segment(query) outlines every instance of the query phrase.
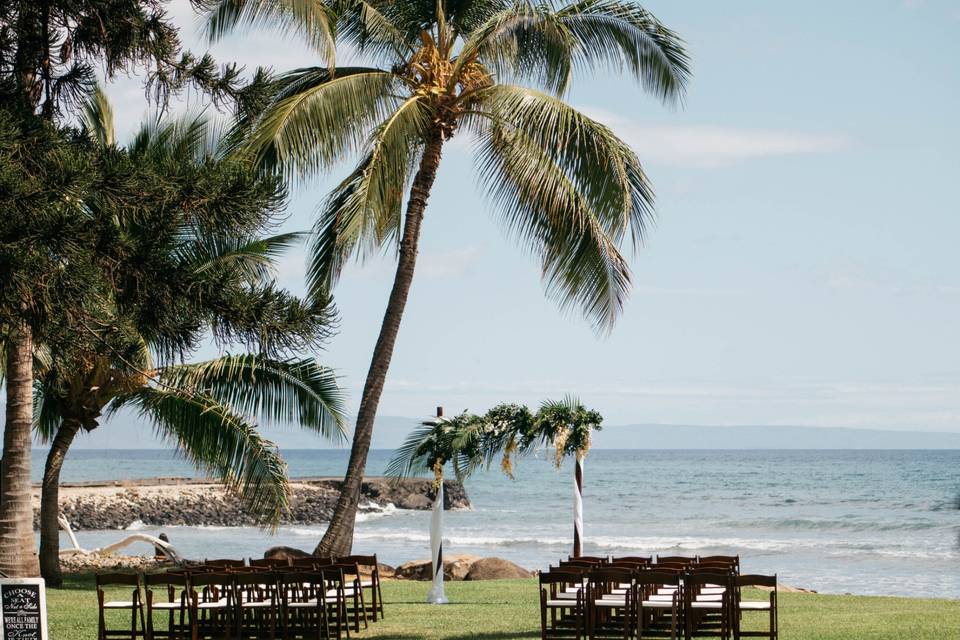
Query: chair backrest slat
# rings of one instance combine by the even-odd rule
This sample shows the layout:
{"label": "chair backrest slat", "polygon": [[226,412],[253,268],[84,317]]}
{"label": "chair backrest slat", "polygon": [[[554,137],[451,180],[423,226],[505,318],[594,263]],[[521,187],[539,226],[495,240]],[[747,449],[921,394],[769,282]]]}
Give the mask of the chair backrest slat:
{"label": "chair backrest slat", "polygon": [[748,587],[759,586],[777,588],[777,576],[775,575],[770,576],[766,575],[750,574],[736,576],[736,585],[742,587]]}

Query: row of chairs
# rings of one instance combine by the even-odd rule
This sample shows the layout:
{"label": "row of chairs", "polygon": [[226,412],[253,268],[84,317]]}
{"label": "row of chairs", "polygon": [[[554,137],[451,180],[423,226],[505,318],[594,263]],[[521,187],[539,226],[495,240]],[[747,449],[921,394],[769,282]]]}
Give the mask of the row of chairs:
{"label": "row of chairs", "polygon": [[[98,574],[96,579],[99,608],[98,640],[128,639],[165,640],[244,640],[251,639],[316,640],[339,639],[383,617],[383,604],[377,557],[373,555],[332,558],[311,557],[292,560],[210,560],[198,565],[174,568],[162,573],[133,574],[127,573]],[[131,587],[129,600],[108,600],[108,592],[122,586]],[[129,622],[120,627],[107,626],[117,622],[106,615],[110,612],[127,612]]]}
{"label": "row of chairs", "polygon": [[[777,576],[741,575],[739,556],[660,556],[656,558],[641,556],[620,557],[580,557],[560,561],[557,566],[540,573],[540,605],[542,638],[586,638],[619,637],[625,640],[651,637],[688,638],[709,636],[723,638],[764,637],[774,640],[778,639],[777,616]],[[762,612],[768,616],[767,628],[761,631],[745,629],[742,623],[744,612]],[[742,597],[743,589],[760,587],[770,589],[768,600],[747,600]]]}

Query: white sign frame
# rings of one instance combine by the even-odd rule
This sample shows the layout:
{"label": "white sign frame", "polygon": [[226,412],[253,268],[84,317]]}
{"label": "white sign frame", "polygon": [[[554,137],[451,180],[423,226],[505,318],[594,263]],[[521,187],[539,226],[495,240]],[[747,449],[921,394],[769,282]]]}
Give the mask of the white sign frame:
{"label": "white sign frame", "polygon": [[0,640],[18,640],[14,637],[8,638],[5,635],[5,624],[2,603],[2,592],[7,585],[35,585],[39,587],[40,627],[40,640],[49,640],[47,617],[47,608],[45,586],[45,582],[43,578],[0,578]]}

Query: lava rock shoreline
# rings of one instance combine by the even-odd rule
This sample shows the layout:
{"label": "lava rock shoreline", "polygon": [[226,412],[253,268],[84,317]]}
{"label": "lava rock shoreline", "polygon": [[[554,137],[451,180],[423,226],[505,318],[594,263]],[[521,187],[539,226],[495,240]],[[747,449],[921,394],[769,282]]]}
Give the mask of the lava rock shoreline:
{"label": "lava rock shoreline", "polygon": [[[257,526],[257,520],[244,510],[242,502],[221,486],[209,481],[170,478],[106,483],[79,483],[62,485],[60,492],[60,510],[75,530],[123,530],[135,523],[151,526]],[[402,479],[370,478],[362,483],[361,511],[374,512],[389,508],[427,510],[431,508],[434,494],[432,479]],[[280,524],[318,524],[330,521],[340,490],[342,480],[325,478],[291,479],[289,507]],[[444,481],[444,509],[470,509],[470,501],[462,485],[454,481]],[[35,508],[34,527],[39,527],[39,489],[34,496]]]}

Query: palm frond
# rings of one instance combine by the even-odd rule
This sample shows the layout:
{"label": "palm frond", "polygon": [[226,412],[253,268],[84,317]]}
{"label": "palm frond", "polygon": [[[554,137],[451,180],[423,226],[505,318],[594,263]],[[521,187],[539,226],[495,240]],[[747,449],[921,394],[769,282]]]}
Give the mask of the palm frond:
{"label": "palm frond", "polygon": [[277,97],[260,118],[245,145],[245,150],[252,155],[258,166],[268,170],[280,169],[288,176],[310,176],[324,171],[340,163],[344,155],[360,150],[367,140],[368,132],[390,115],[402,101],[395,95],[400,82],[397,76],[387,71],[358,67],[337,69],[335,74],[323,68],[302,69],[289,73],[279,81],[282,87]]}
{"label": "palm frond", "polygon": [[691,74],[691,62],[683,40],[674,32],[666,27],[650,13],[634,2],[619,0],[580,0],[558,11],[558,18],[577,43],[575,54],[576,63],[590,70],[606,65],[617,71],[626,68],[642,85],[645,89],[666,103],[682,102]]}
{"label": "palm frond", "polygon": [[177,450],[200,469],[215,476],[230,490],[240,496],[248,510],[270,526],[276,527],[287,507],[289,491],[286,465],[274,444],[262,438],[254,426],[238,416],[226,406],[209,395],[184,393],[180,391],[150,387],[145,387],[137,392],[116,398],[108,408],[111,414],[123,407],[135,408],[142,417],[151,421],[157,433],[175,446]]}
{"label": "palm frond", "polygon": [[442,418],[435,421],[429,421],[423,422],[411,431],[400,447],[396,449],[385,469],[384,474],[391,477],[402,478],[425,473],[431,471],[437,459],[441,459],[443,463],[447,462],[447,453],[441,446],[438,436],[440,426],[443,422]]}
{"label": "palm frond", "polygon": [[502,82],[519,81],[528,82],[560,95],[567,89],[573,68],[576,42],[573,36],[564,26],[559,16],[550,4],[542,2],[518,1],[491,15],[467,37],[455,63],[454,78],[464,65],[473,60],[479,60]]}
{"label": "palm frond", "polygon": [[335,38],[335,15],[330,3],[323,0],[199,0],[196,4],[207,13],[205,29],[211,42],[216,42],[243,26],[253,28],[265,27],[278,29],[284,34],[294,34],[302,38],[328,64],[334,64],[336,55]]}
{"label": "palm frond", "polygon": [[422,150],[422,140],[430,122],[430,111],[418,97],[407,100],[376,129],[369,142],[370,150],[358,166],[330,195],[324,203],[314,228],[307,275],[308,291],[314,296],[333,288],[348,258],[356,250],[364,257],[375,255],[392,238],[399,238],[404,193]]}
{"label": "palm frond", "polygon": [[275,277],[275,261],[290,247],[304,240],[307,235],[303,232],[292,232],[263,238],[236,237],[204,234],[197,241],[184,247],[180,259],[196,274],[224,270],[235,270],[243,280],[251,284],[266,284]]}
{"label": "palm frond", "polygon": [[33,428],[36,435],[40,437],[41,442],[48,443],[54,438],[62,422],[62,412],[58,395],[49,382],[41,378],[34,381],[33,392]]}
{"label": "palm frond", "polygon": [[413,52],[415,47],[405,36],[404,32],[394,23],[395,16],[383,2],[363,0],[351,0],[338,17],[338,38],[352,45],[358,52],[389,60],[393,62]]}
{"label": "palm frond", "polygon": [[114,118],[112,107],[106,95],[101,86],[97,84],[91,96],[84,101],[81,116],[82,126],[87,135],[101,147],[109,147],[114,145],[116,141],[115,137]]}
{"label": "palm frond", "polygon": [[511,234],[530,244],[541,257],[547,295],[558,299],[564,309],[576,304],[600,331],[609,331],[621,313],[631,282],[630,270],[618,247],[628,234],[637,245],[641,242],[652,214],[652,192],[636,156],[605,127],[583,115],[556,98],[521,87],[498,85],[478,94],[479,116],[470,123],[478,137],[479,178]]}
{"label": "palm frond", "polygon": [[582,0],[558,9],[550,2],[518,1],[490,16],[468,36],[457,60],[457,68],[476,58],[495,72],[501,82],[519,81],[529,83],[559,95],[567,90],[574,70],[592,71],[604,65],[616,71],[627,70],[649,91],[665,102],[682,101],[690,74],[690,61],[681,39],[636,3],[619,0]]}
{"label": "palm frond", "polygon": [[341,442],[346,440],[345,398],[333,370],[319,366],[314,359],[298,359],[278,360],[250,354],[226,355],[201,363],[168,366],[161,370],[159,376],[161,383],[209,396],[235,411],[271,423],[293,423],[317,433],[327,439]]}

